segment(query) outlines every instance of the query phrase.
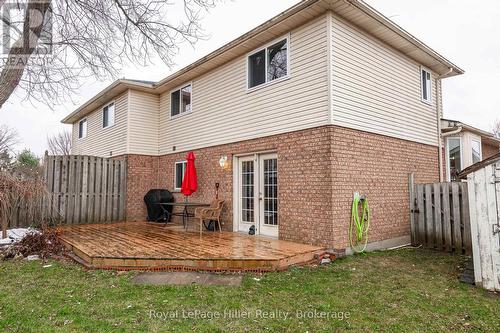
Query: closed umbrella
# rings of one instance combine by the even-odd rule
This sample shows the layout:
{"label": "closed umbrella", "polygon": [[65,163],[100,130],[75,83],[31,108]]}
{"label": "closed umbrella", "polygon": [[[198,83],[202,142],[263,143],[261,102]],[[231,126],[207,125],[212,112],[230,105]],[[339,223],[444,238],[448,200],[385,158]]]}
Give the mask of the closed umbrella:
{"label": "closed umbrella", "polygon": [[189,152],[186,158],[187,160],[186,170],[185,171],[183,181],[181,187],[181,191],[186,197],[192,194],[197,191],[198,184],[197,183],[197,174],[195,166],[195,156],[193,152]]}

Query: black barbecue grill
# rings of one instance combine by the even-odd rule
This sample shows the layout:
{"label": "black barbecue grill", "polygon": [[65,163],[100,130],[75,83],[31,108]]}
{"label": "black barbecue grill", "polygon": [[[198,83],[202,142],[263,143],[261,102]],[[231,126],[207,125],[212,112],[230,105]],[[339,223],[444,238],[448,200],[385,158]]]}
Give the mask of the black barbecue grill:
{"label": "black barbecue grill", "polygon": [[145,203],[147,207],[147,214],[148,212],[147,221],[164,222],[170,222],[170,215],[171,217],[173,206],[168,206],[163,208],[157,203],[174,202],[174,197],[171,192],[165,189],[152,189],[147,192],[144,198]]}

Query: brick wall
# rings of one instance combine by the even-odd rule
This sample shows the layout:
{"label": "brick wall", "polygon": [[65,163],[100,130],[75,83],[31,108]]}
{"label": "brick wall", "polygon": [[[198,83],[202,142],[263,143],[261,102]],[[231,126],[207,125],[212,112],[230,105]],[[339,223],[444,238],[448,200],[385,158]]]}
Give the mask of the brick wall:
{"label": "brick wall", "polygon": [[[189,200],[208,202],[214,197],[216,181],[220,184],[219,197],[226,201],[226,208],[223,213],[224,229],[233,230],[232,220],[233,176],[232,168],[223,171],[219,165],[219,159],[221,155],[226,155],[231,162],[234,155],[263,151],[274,151],[278,153],[279,193],[280,238],[294,240],[302,239],[308,243],[318,243],[331,241],[331,213],[329,209],[331,198],[331,184],[329,163],[330,159],[330,132],[328,126],[312,129],[273,136],[231,144],[207,148],[195,151],[199,185],[199,190]],[[184,159],[186,153],[179,153],[160,156],[160,169],[159,173],[160,185],[169,189],[173,188],[174,163]],[[177,200],[182,200],[182,195],[177,194]]]}
{"label": "brick wall", "polygon": [[[408,202],[408,173],[415,172],[415,182],[433,182],[438,180],[438,148],[430,146],[374,134],[332,126],[325,126],[316,128],[224,145],[195,150],[199,189],[190,200],[208,202],[215,196],[215,182],[220,183],[219,196],[227,202],[223,215],[224,228],[232,231],[232,200],[233,196],[232,165],[226,170],[221,169],[218,162],[221,155],[227,155],[231,164],[234,155],[263,151],[273,151],[278,153],[280,238],[299,242],[344,248],[348,245],[347,233],[350,217],[352,196],[354,191],[367,194],[373,213],[370,241],[374,241],[392,238],[409,234]],[[142,198],[149,188],[159,187],[172,190],[174,181],[174,163],[184,159],[186,153],[176,153],[157,157],[128,155],[129,180],[127,198],[127,215],[129,220],[145,218],[145,209]],[[182,194],[176,193],[177,200],[182,200]]]}
{"label": "brick wall", "polygon": [[159,158],[154,156],[138,155],[126,155],[127,165],[127,183],[126,206],[126,212],[127,220],[132,221],[145,221],[147,214],[146,207],[143,200],[144,195],[151,189],[158,188],[158,166]]}
{"label": "brick wall", "polygon": [[334,127],[333,132],[332,166],[333,172],[333,221],[334,247],[344,247],[349,242],[347,233],[351,211],[351,205],[354,191],[367,195],[372,215],[369,236],[370,242],[409,235],[409,207],[408,176],[410,172],[415,172],[415,183],[439,182],[438,147],[431,146],[369,133],[344,128]]}

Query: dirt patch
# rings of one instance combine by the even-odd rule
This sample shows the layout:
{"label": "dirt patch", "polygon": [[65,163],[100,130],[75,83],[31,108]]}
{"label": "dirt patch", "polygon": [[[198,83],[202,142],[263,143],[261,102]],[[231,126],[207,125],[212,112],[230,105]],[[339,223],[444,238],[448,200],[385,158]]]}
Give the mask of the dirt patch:
{"label": "dirt patch", "polygon": [[194,284],[201,285],[236,286],[240,286],[242,282],[242,275],[228,275],[192,272],[147,272],[136,275],[131,281],[136,284],[151,285],[190,285]]}

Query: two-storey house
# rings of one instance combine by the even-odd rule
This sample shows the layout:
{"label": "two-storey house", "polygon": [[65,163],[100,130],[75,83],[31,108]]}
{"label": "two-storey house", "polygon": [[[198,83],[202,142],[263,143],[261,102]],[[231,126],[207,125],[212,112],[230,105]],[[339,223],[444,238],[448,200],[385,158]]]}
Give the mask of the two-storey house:
{"label": "two-storey house", "polygon": [[214,196],[216,182],[220,185],[220,195],[227,203],[223,218],[225,230],[247,233],[252,224],[259,235],[338,248],[347,248],[352,197],[355,192],[366,194],[372,210],[370,242],[379,247],[409,242],[408,173],[414,173],[416,182],[439,181],[441,139],[442,94],[441,79],[462,74],[462,70],[364,2],[356,0],[305,0],[199,60],[158,82],[118,80],[66,117],[62,122],[73,125],[73,153],[127,159],[127,220],[144,220],[146,215],[143,197],[150,188],[166,188],[174,192],[179,190],[184,172],[186,152],[195,152],[200,187],[191,200],[208,201]]}

